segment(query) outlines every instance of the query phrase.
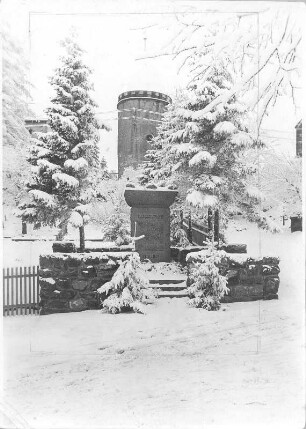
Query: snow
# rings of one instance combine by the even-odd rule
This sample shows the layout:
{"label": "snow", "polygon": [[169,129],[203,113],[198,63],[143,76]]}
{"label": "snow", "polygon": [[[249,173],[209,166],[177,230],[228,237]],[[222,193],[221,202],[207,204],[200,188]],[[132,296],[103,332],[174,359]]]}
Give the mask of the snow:
{"label": "snow", "polygon": [[65,116],[69,116],[73,115],[73,111],[72,110],[65,107],[59,103],[50,103],[48,108],[52,110],[52,112],[56,112],[60,114],[61,115]]}
{"label": "snow", "polygon": [[[85,89],[80,86],[74,86],[73,88],[72,86],[71,93],[76,97],[82,98],[80,99],[86,98],[88,93],[86,89]],[[87,74],[87,69],[86,72]],[[78,70],[79,72],[79,69]]]}
{"label": "snow", "polygon": [[73,135],[77,136],[78,134],[78,128],[74,121],[78,120],[73,116],[63,116],[60,114],[52,112],[50,112],[50,117],[54,123],[61,127],[65,132],[69,133],[70,131]]}
{"label": "snow", "polygon": [[199,127],[196,123],[192,122],[186,122],[185,127],[190,133],[198,133],[200,131]]}
{"label": "snow", "polygon": [[74,188],[78,187],[79,183],[79,181],[75,178],[74,177],[64,173],[56,173],[52,175],[52,179],[59,183],[63,185],[66,185],[72,188]]}
{"label": "snow", "polygon": [[193,156],[189,162],[189,166],[195,166],[201,164],[202,162],[206,162],[211,168],[213,167],[216,161],[216,157],[215,155],[211,155],[209,152],[205,151],[201,151],[199,152]]}
{"label": "snow", "polygon": [[[25,215],[29,215],[33,216],[36,215],[37,209],[35,208],[27,208],[23,210],[23,212]],[[16,213],[18,213],[18,209],[16,209]]]}
{"label": "snow", "polygon": [[39,158],[43,158],[51,154],[51,151],[48,149],[37,146],[32,145],[29,149],[31,153],[35,153],[36,157]]}
{"label": "snow", "polygon": [[55,284],[55,280],[52,278],[44,278],[44,282],[47,283],[51,284],[49,285],[54,285]]}
{"label": "snow", "polygon": [[234,134],[231,139],[231,142],[237,146],[242,147],[249,147],[251,146],[253,142],[252,139],[249,134],[248,134],[244,132],[240,132],[235,134]]}
{"label": "snow", "polygon": [[74,227],[79,227],[83,226],[83,216],[79,213],[75,211],[73,211],[70,216],[69,221]]}
{"label": "snow", "polygon": [[228,121],[222,121],[224,122],[219,122],[214,128],[214,132],[217,134],[233,134],[237,129],[234,124]]}
{"label": "snow", "polygon": [[[30,194],[33,196],[34,200],[40,201],[44,203],[46,206],[47,207],[55,207],[56,205],[54,198],[55,197],[43,191],[39,190],[30,190],[29,193]],[[26,213],[30,213],[29,212],[26,208]]]}
{"label": "snow", "polygon": [[[76,208],[75,210],[79,213],[85,215],[83,214],[88,214],[88,213],[90,210],[90,205],[88,204],[79,204]],[[83,199],[83,194],[82,197]]]}
{"label": "snow", "polygon": [[248,185],[246,188],[246,193],[251,197],[257,198],[260,199],[265,200],[266,198],[262,191],[257,187],[256,186]]}
{"label": "snow", "polygon": [[209,312],[187,306],[185,299],[159,299],[156,304],[148,306],[147,315],[135,314],[105,314],[95,311],[44,316],[8,317],[4,319],[4,332],[5,398],[8,414],[16,422],[16,427],[24,427],[19,422],[25,421],[30,428],[127,428],[229,428],[301,428],[304,423],[304,329],[303,238],[301,233],[270,235],[246,223],[247,230],[241,228],[241,220],[230,226],[228,234],[231,242],[245,242],[248,246],[248,252],[254,256],[269,253],[280,256],[281,280],[278,300],[228,304],[223,306],[221,311]]}
{"label": "snow", "polygon": [[93,142],[86,142],[84,143],[80,143],[75,146],[71,151],[71,153],[76,154],[78,154],[80,151],[85,150],[91,148],[95,147],[94,146]]}
{"label": "snow", "polygon": [[72,95],[66,91],[64,89],[62,86],[55,84],[54,83],[53,87],[60,95],[69,99],[72,99]]}
{"label": "snow", "polygon": [[[86,104],[84,105],[79,109],[78,109],[77,113],[80,115],[82,115],[86,113],[88,111],[90,111],[91,112],[93,108],[92,107],[90,104]],[[86,94],[87,93],[83,94],[86,95]]]}
{"label": "snow", "polygon": [[191,155],[195,153],[199,150],[196,146],[191,143],[182,143],[180,144],[172,145],[171,152],[175,153],[179,156],[182,155],[186,156],[187,155]]}
{"label": "snow", "polygon": [[76,171],[84,170],[84,169],[88,168],[88,162],[82,157],[79,158],[75,160],[71,159],[69,159],[64,163],[64,167],[67,169],[71,168]]}
{"label": "snow", "polygon": [[43,253],[52,253],[52,241],[42,241],[44,240],[36,241],[27,241],[15,242],[8,239],[3,239],[3,268],[21,266],[27,266],[27,267],[39,264],[39,255]]}
{"label": "snow", "polygon": [[187,195],[186,199],[187,203],[188,203],[195,207],[203,207],[201,208],[209,207],[213,207],[217,204],[218,200],[216,196],[212,195],[203,194],[203,193],[197,190],[193,190]]}
{"label": "snow", "polygon": [[[39,159],[37,162],[37,166],[45,168],[51,171],[56,171],[60,170],[60,166],[56,164],[54,164],[44,159]],[[36,170],[37,174],[39,171],[38,169],[38,171]]]}

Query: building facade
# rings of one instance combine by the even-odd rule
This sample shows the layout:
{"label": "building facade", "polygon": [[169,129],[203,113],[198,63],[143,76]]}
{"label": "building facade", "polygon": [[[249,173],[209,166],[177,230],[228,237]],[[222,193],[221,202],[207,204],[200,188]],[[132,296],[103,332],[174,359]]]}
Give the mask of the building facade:
{"label": "building facade", "polygon": [[159,92],[135,90],[125,92],[119,95],[117,107],[118,109],[118,176],[121,177],[125,168],[130,167],[136,168],[141,163],[145,160],[146,151],[151,148],[151,142],[153,138],[157,133],[157,129],[160,124],[161,118],[166,108],[167,104],[171,103],[171,97]]}
{"label": "building facade", "polygon": [[30,134],[37,132],[40,132],[45,133],[51,131],[51,129],[49,125],[48,124],[48,120],[46,119],[26,119],[25,122],[25,126],[28,130]]}

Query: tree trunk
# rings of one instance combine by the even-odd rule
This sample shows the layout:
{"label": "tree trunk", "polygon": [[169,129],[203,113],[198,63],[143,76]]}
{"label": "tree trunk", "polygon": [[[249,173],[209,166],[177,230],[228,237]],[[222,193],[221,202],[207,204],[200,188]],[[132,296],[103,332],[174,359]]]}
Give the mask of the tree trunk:
{"label": "tree trunk", "polygon": [[182,208],[180,211],[180,228],[183,229],[183,225],[184,215]]}
{"label": "tree trunk", "polygon": [[27,234],[27,223],[26,222],[22,222],[22,234],[25,235]]}
{"label": "tree trunk", "polygon": [[188,232],[187,237],[190,243],[192,243],[192,227],[191,214],[191,210],[189,211],[188,220]]}
{"label": "tree trunk", "polygon": [[214,240],[219,246],[219,210],[215,210],[214,217]]}
{"label": "tree trunk", "polygon": [[208,229],[209,239],[212,240],[213,236],[213,213],[211,209],[209,207],[208,212]]}
{"label": "tree trunk", "polygon": [[85,232],[84,225],[80,227],[79,228],[80,245],[80,251],[83,252],[85,251]]}
{"label": "tree trunk", "polygon": [[58,241],[62,241],[65,236],[66,234],[67,236],[68,231],[68,227],[66,222],[59,225],[59,227],[60,229],[56,237],[57,242]]}

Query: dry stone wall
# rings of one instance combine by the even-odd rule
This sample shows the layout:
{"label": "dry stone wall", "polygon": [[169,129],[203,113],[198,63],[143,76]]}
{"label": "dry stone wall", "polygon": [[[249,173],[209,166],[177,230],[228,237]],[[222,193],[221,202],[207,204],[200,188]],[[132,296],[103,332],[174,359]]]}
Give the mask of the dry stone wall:
{"label": "dry stone wall", "polygon": [[99,298],[97,293],[97,289],[110,280],[122,261],[126,260],[130,256],[132,252],[113,252],[105,253],[100,252],[96,253],[55,253],[41,256],[39,273],[40,277],[40,314],[46,314],[64,312],[80,311],[90,309],[95,309],[99,308]]}
{"label": "dry stone wall", "polygon": [[[219,268],[221,274],[226,276],[228,280],[227,286],[230,292],[222,298],[222,302],[230,302],[274,299],[278,299],[279,279],[279,258],[275,257],[268,257],[253,258],[246,254],[227,254]],[[197,262],[201,262],[196,253],[189,255],[188,262],[188,285],[192,284],[192,270]]]}

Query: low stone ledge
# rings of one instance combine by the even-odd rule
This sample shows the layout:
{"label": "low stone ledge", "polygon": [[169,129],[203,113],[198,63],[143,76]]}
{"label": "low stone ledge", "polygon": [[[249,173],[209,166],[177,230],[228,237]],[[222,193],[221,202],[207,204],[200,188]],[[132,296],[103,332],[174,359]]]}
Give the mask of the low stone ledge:
{"label": "low stone ledge", "polygon": [[[170,248],[171,252],[171,257],[173,261],[181,263],[182,265],[186,265],[187,255],[196,253],[201,251],[205,251],[206,247],[204,246],[196,246],[180,247],[176,247],[174,246]],[[229,244],[224,244],[220,246],[220,250],[224,250],[226,253],[233,254],[247,254],[247,244],[237,244],[231,243]]]}
{"label": "low stone ledge", "polygon": [[70,253],[74,253],[77,251],[76,246],[73,242],[63,241],[57,241],[52,244],[52,248],[53,252]]}
{"label": "low stone ledge", "polygon": [[40,280],[40,314],[44,315],[54,313],[76,311],[80,311],[99,308],[100,298],[97,293],[97,289],[110,280],[122,261],[126,260],[133,252],[110,252],[106,253],[98,252],[93,253],[57,253],[41,255],[39,272]]}
{"label": "low stone ledge", "polygon": [[190,246],[186,247],[171,247],[170,249],[171,253],[171,257],[173,261],[178,262],[183,265],[186,265],[186,261],[187,255],[191,253],[198,252],[205,249],[205,247],[201,246]]}
{"label": "low stone ledge", "polygon": [[86,248],[84,252],[83,253],[102,252],[133,252],[135,251],[133,246],[131,245],[114,246],[116,245],[112,246],[101,246]]}
{"label": "low stone ledge", "polygon": [[224,244],[220,246],[220,250],[223,250],[228,253],[240,253],[244,254],[247,253],[247,245],[245,244],[236,244],[232,243],[234,244]]}
{"label": "low stone ledge", "polygon": [[90,253],[113,252],[134,252],[134,249],[133,245],[124,245],[120,246],[112,245],[100,245],[95,247],[91,246],[88,247],[83,251],[76,247],[75,243],[70,241],[57,241],[52,244],[52,249],[54,253],[79,253],[81,254],[86,253]]}

